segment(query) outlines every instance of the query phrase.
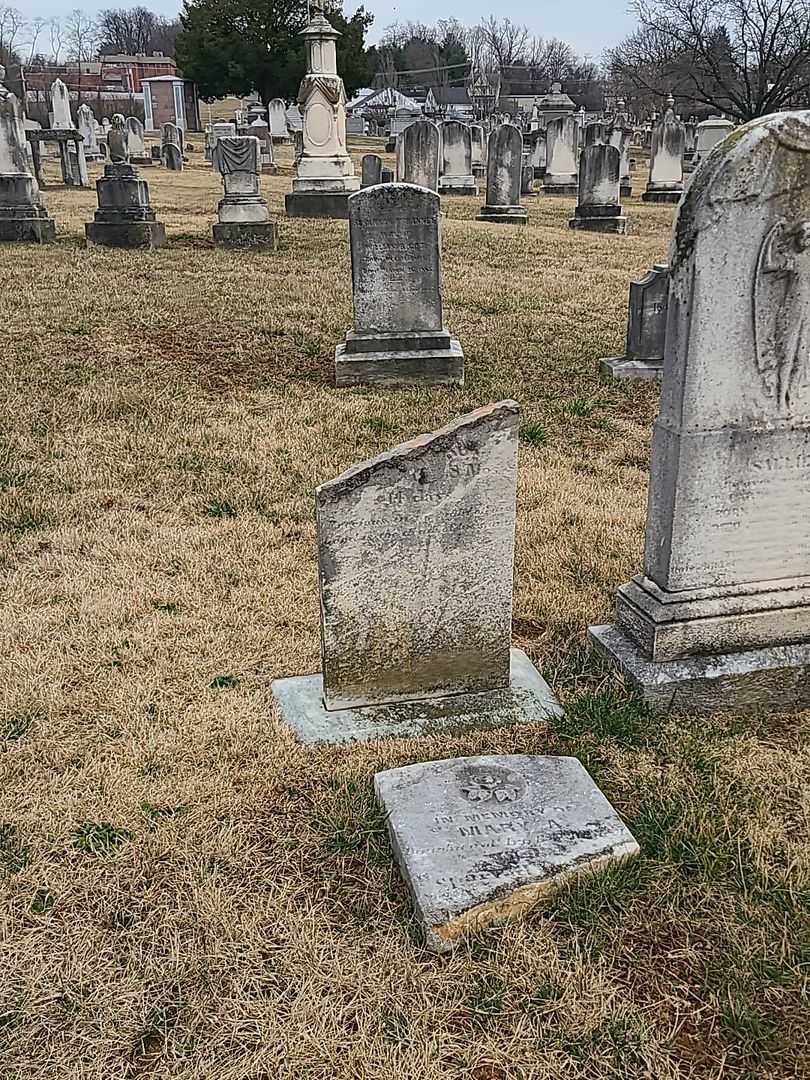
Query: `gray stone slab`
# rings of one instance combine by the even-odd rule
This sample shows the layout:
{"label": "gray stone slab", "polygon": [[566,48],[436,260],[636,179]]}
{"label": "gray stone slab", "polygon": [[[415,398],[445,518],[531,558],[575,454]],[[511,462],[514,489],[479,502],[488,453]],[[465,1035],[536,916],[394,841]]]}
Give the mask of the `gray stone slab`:
{"label": "gray stone slab", "polygon": [[526,724],[538,725],[563,712],[552,692],[529,659],[521,650],[512,648],[510,658],[510,679],[508,687],[494,691],[456,695],[424,701],[398,703],[351,709],[327,710],[324,706],[324,688],[321,674],[273,680],[272,690],[284,723],[291,729],[299,742],[306,744],[338,744],[396,737],[403,738],[443,732],[496,728]]}
{"label": "gray stone slab", "polygon": [[450,951],[464,934],[521,915],[571,877],[639,854],[637,842],[579,761],[575,758],[515,755],[458,758],[417,764],[376,774],[375,793],[384,812],[396,860],[412,894],[416,917],[431,950]]}
{"label": "gray stone slab", "polygon": [[663,374],[663,360],[656,361],[652,360],[637,360],[629,359],[625,356],[620,357],[604,358],[599,361],[601,374],[618,379],[634,379],[660,382]]}
{"label": "gray stone slab", "polygon": [[617,625],[591,626],[588,633],[598,652],[614,663],[629,680],[640,689],[644,700],[658,711],[677,710],[709,715],[721,709],[742,714],[749,714],[810,708],[810,644],[776,647],[712,656],[695,656],[655,663]]}
{"label": "gray stone slab", "polygon": [[352,191],[294,191],[285,194],[285,211],[287,216],[292,217],[335,219],[349,219],[348,201]]}
{"label": "gray stone slab", "polygon": [[336,346],[335,365],[336,385],[340,387],[348,386],[371,385],[390,387],[409,385],[445,385],[462,386],[464,382],[464,353],[458,339],[448,338],[447,348],[439,350],[423,349],[412,350],[402,349],[394,351],[377,348],[348,353],[346,344]]}
{"label": "gray stone slab", "polygon": [[214,242],[219,246],[235,248],[258,248],[275,249],[278,241],[278,231],[276,223],[267,221],[263,223],[241,223],[237,222],[225,223],[215,223],[212,228]]}

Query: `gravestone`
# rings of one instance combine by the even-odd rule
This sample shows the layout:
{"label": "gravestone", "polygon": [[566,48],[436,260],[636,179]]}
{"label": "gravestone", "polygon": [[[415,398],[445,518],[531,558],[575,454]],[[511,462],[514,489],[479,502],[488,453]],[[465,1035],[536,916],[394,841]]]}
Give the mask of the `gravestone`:
{"label": "gravestone", "polygon": [[[322,675],[274,680],[272,689],[284,721],[302,742],[339,742],[440,730],[539,722],[562,711],[524,652],[510,648],[517,461],[518,405],[507,401],[481,408],[434,433],[414,439],[351,469],[315,490],[319,557]],[[353,199],[363,199],[385,188],[362,193]]]}
{"label": "gravestone", "polygon": [[360,115],[355,116],[349,116],[346,120],[346,130],[347,134],[364,136],[366,133],[366,124],[364,118]]}
{"label": "gravestone", "polygon": [[381,183],[390,183],[394,182],[394,172],[390,168],[383,166],[381,173]]}
{"label": "gravestone", "polygon": [[638,855],[639,845],[577,758],[521,755],[499,755],[457,758],[414,764],[375,774],[375,794],[385,818],[395,859],[410,890],[417,920],[428,948],[435,952],[448,952],[466,935],[520,916],[574,877]]}
{"label": "gravestone", "polygon": [[443,327],[439,235],[439,197],[434,193],[408,184],[388,184],[361,191],[350,200],[349,212],[354,312],[354,327],[336,351],[336,385],[463,384],[464,358],[460,343]]}
{"label": "gravestone", "polygon": [[87,104],[82,104],[77,111],[77,128],[83,139],[85,158],[94,160],[101,156],[98,141],[95,118],[92,110]]}
{"label": "gravestone", "polygon": [[285,205],[287,216],[326,218],[348,218],[348,197],[360,189],[360,178],[355,176],[353,163],[346,147],[346,95],[343,81],[337,71],[336,39],[341,36],[327,20],[321,6],[312,3],[310,22],[301,34],[305,40],[307,71],[301,83],[298,97],[303,113],[303,134],[302,151],[296,162],[292,191],[286,195]]}
{"label": "gravestone", "polygon": [[473,175],[477,180],[486,176],[487,148],[484,129],[481,124],[470,124],[471,147],[472,155],[471,159]]}
{"label": "gravestone", "polygon": [[532,138],[530,156],[533,169],[533,174],[535,179],[543,179],[546,171],[546,134],[545,130],[538,130],[532,133]]}
{"label": "gravestone", "polygon": [[68,88],[62,80],[58,78],[51,84],[50,96],[53,121],[51,126],[55,129],[63,129],[72,130],[74,125],[72,120]]}
{"label": "gravestone", "polygon": [[521,173],[521,195],[532,196],[532,198],[535,194],[534,185],[534,171],[529,153],[525,152],[522,154]]}
{"label": "gravestone", "polygon": [[619,150],[621,156],[620,173],[620,199],[631,198],[633,193],[632,189],[631,168],[629,154],[633,130],[625,109],[625,102],[620,99],[617,103],[617,111],[612,123],[608,136],[608,142]]}
{"label": "gravestone", "polygon": [[260,146],[261,173],[273,175],[277,171],[274,160],[272,139],[268,123],[262,116],[258,116],[248,125],[248,135],[258,138]]}
{"label": "gravestone", "polygon": [[626,351],[624,356],[600,360],[600,369],[603,374],[625,379],[660,380],[662,376],[668,307],[669,267],[664,264],[657,264],[640,281],[631,282],[630,289]]}
{"label": "gravestone", "polygon": [[289,141],[289,135],[287,119],[287,110],[284,100],[277,98],[271,101],[269,107],[269,122],[271,138],[275,141],[284,142]]}
{"label": "gravestone", "polygon": [[591,637],[656,707],[696,711],[767,712],[810,707],[810,271],[810,112],[780,113],[748,124],[716,148],[696,172],[680,206],[673,234],[669,304],[660,413],[654,432],[643,574],[618,590],[615,626],[591,627]]}
{"label": "gravestone", "polygon": [[372,154],[365,154],[361,161],[361,188],[366,188],[381,183],[382,177],[382,160],[378,155]]}
{"label": "gravestone", "polygon": [[655,125],[652,132],[649,180],[642,200],[646,202],[665,203],[678,203],[684,191],[683,178],[683,161],[685,142],[685,133],[683,124],[676,118],[674,111],[674,100],[670,95],[664,115]]}
{"label": "gravestone", "polygon": [[146,150],[143,124],[137,117],[131,116],[126,119],[129,162],[136,165],[152,165],[152,159]]}
{"label": "gravestone", "polygon": [[170,123],[163,123],[161,130],[161,163],[168,171],[183,171],[183,155],[180,131],[176,124]]}
{"label": "gravestone", "polygon": [[[37,182],[33,174],[33,165],[25,130],[21,106],[15,94],[5,93],[0,98],[0,241],[15,241],[45,243],[55,240],[55,225],[44,206]],[[5,75],[4,69],[0,66],[0,86]]]}
{"label": "gravestone", "polygon": [[253,136],[219,137],[215,150],[214,166],[222,177],[224,196],[218,204],[218,222],[213,225],[213,239],[219,246],[240,248],[275,248],[277,243],[277,227],[271,220],[267,204],[260,194],[261,146],[259,139]]}
{"label": "gravestone", "polygon": [[578,186],[578,178],[576,157],[577,153],[578,127],[576,119],[572,116],[558,117],[549,123],[546,132],[547,145],[546,166],[543,191],[548,195],[576,195]]}
{"label": "gravestone", "polygon": [[581,154],[579,166],[579,197],[574,216],[569,222],[570,228],[597,232],[622,234],[626,232],[627,219],[622,215],[619,195],[621,154],[618,149],[603,142],[586,145]]}
{"label": "gravestone", "polygon": [[583,147],[591,146],[605,143],[608,141],[607,126],[604,122],[592,122],[584,125],[583,143]]}
{"label": "gravestone", "polygon": [[413,184],[434,191],[438,191],[440,148],[440,134],[437,125],[428,120],[417,120],[403,131],[397,142],[396,165],[396,178],[398,182]]}
{"label": "gravestone", "polygon": [[128,129],[123,115],[116,114],[107,135],[110,163],[105,165],[104,175],[96,181],[98,205],[93,222],[84,224],[87,246],[121,248],[158,248],[166,245],[165,227],[158,222],[150,205],[148,184],[140,178],[136,170],[128,161]]}
{"label": "gravestone", "polygon": [[486,202],[478,216],[478,220],[498,223],[524,225],[527,221],[527,212],[520,202],[523,141],[521,133],[518,128],[510,124],[503,124],[490,133],[488,143],[487,187]]}
{"label": "gravestone", "polygon": [[684,172],[689,173],[693,172],[696,165],[696,153],[697,125],[693,120],[684,124],[685,149],[684,150]]}
{"label": "gravestone", "polygon": [[439,193],[458,196],[477,194],[477,188],[472,171],[472,146],[470,130],[466,124],[453,120],[446,120],[440,126],[441,145],[440,157]]}
{"label": "gravestone", "polygon": [[695,161],[696,167],[709,155],[716,145],[724,140],[730,132],[734,130],[734,125],[731,121],[715,116],[697,125],[696,132]]}

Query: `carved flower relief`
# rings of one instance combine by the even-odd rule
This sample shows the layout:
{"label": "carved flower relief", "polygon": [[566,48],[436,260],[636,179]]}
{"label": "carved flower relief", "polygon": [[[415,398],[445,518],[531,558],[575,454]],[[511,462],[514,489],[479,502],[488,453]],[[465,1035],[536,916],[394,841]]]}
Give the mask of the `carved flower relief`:
{"label": "carved flower relief", "polygon": [[478,803],[494,802],[499,803],[515,802],[521,798],[525,791],[525,784],[519,777],[502,768],[490,771],[472,770],[461,780],[460,789],[468,801]]}

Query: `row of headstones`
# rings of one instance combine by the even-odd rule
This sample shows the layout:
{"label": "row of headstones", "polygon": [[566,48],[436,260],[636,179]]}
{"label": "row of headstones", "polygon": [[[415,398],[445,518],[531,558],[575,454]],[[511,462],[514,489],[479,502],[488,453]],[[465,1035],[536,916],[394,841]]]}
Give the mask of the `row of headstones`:
{"label": "row of headstones", "polygon": [[[810,326],[810,226],[801,198],[810,142],[809,113],[780,114],[751,124],[714,151],[677,210],[670,263],[669,318],[660,413],[653,433],[643,573],[617,590],[615,624],[589,628],[590,640],[657,711],[764,713],[810,707],[810,355],[805,327]],[[273,691],[282,722],[304,743],[334,743],[523,724],[552,726],[563,711],[525,652],[510,647],[519,423],[517,403],[506,400],[463,417],[432,434],[419,436],[318,486],[315,493],[319,571],[322,672],[274,680]],[[516,913],[572,871],[636,853],[637,843],[579,764],[572,759],[517,756],[448,759],[378,773],[374,787],[429,945],[447,950],[464,931]],[[350,200],[369,217],[352,244],[377,244],[378,267],[385,254],[380,213],[395,189],[382,185]],[[360,299],[369,320],[378,314],[385,289],[370,266]],[[409,187],[412,215],[439,208],[437,194]]]}

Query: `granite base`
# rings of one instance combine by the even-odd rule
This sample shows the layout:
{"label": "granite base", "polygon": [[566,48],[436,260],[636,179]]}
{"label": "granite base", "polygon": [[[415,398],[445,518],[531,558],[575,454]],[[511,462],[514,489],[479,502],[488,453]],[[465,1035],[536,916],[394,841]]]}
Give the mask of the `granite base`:
{"label": "granite base", "polygon": [[276,249],[278,236],[278,230],[275,222],[252,223],[246,222],[235,222],[225,223],[219,222],[212,226],[214,242],[219,246],[234,248],[263,248]]}
{"label": "granite base", "polygon": [[355,191],[333,192],[328,191],[298,192],[289,192],[285,197],[285,209],[287,216],[292,217],[348,219],[348,199]]}
{"label": "granite base", "polygon": [[600,358],[599,365],[600,371],[603,375],[617,379],[658,381],[662,381],[663,369],[663,360],[640,360],[624,357]]}
{"label": "granite base", "polygon": [[449,347],[437,349],[392,349],[377,351],[348,351],[345,344],[338,345],[335,355],[336,386],[374,385],[389,386],[415,385],[464,385],[464,354],[458,340],[450,338]]}
{"label": "granite base", "polygon": [[18,218],[4,217],[0,219],[0,242],[50,243],[56,239],[56,229],[54,220],[46,217],[22,217]]}
{"label": "granite base", "polygon": [[140,221],[119,223],[111,222],[92,222],[85,225],[86,243],[91,246],[118,248],[163,248],[167,242],[165,227],[159,222]]}
{"label": "granite base", "polygon": [[643,193],[641,197],[643,202],[647,203],[668,204],[675,204],[679,203],[683,195],[683,189],[676,191],[653,191],[648,190]]}
{"label": "granite base", "polygon": [[446,731],[474,730],[526,724],[542,724],[552,718],[561,716],[563,711],[549,687],[523,651],[513,647],[510,654],[510,688],[473,694],[462,694],[420,702],[408,702],[329,711],[324,708],[322,674],[273,680],[272,693],[280,709],[282,720],[300,742],[306,744],[339,744],[395,737],[406,738]]}
{"label": "granite base", "polygon": [[578,184],[566,184],[552,185],[544,184],[542,190],[544,195],[551,196],[574,196],[578,195],[579,189]]}
{"label": "granite base", "polygon": [[591,626],[587,632],[597,651],[611,661],[641,691],[644,701],[658,711],[680,710],[708,714],[717,712],[764,713],[810,708],[810,644],[776,647],[712,656],[695,656],[660,662],[650,661],[637,645],[615,625]]}
{"label": "granite base", "polygon": [[569,220],[569,228],[579,230],[622,235],[626,233],[627,219],[624,215],[617,216],[576,216]]}
{"label": "granite base", "polygon": [[528,217],[526,209],[520,206],[485,206],[481,208],[476,220],[486,222],[516,225],[523,225],[527,224]]}

